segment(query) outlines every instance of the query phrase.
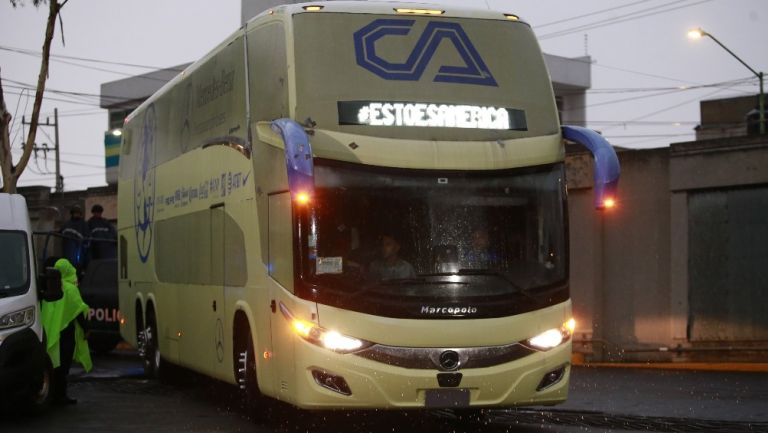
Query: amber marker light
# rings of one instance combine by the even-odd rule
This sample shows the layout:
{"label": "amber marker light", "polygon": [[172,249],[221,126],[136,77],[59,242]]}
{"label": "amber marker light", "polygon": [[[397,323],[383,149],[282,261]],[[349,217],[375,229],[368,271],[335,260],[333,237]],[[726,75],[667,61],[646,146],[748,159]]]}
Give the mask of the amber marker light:
{"label": "amber marker light", "polygon": [[504,14],[507,19],[511,21],[519,21],[519,17],[517,15],[511,14]]}
{"label": "amber marker light", "polygon": [[312,329],[316,326],[314,324],[297,319],[293,319],[291,323],[292,327],[296,333],[305,338],[310,337]]}
{"label": "amber marker light", "polygon": [[309,203],[310,201],[310,196],[308,193],[304,192],[300,192],[296,194],[295,199],[297,203],[301,205],[305,205]]}
{"label": "amber marker light", "polygon": [[571,319],[566,322],[565,322],[564,326],[572,335],[575,331],[576,327],[576,322],[574,318],[571,318]]}
{"label": "amber marker light", "polygon": [[603,202],[603,207],[606,209],[611,209],[616,207],[616,202],[614,198],[608,197],[610,198],[606,198]]}
{"label": "amber marker light", "polygon": [[303,7],[303,9],[307,11],[319,11],[323,9],[324,7],[325,6],[317,5],[308,5]]}
{"label": "amber marker light", "polygon": [[401,8],[396,8],[394,9],[397,13],[402,14],[425,15],[441,15],[445,13],[445,10],[427,9]]}

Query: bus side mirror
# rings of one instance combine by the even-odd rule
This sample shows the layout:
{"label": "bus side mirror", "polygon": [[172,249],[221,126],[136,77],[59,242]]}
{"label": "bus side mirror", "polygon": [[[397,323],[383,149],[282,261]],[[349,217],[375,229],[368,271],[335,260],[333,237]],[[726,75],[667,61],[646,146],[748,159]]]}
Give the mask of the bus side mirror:
{"label": "bus side mirror", "polygon": [[271,127],[274,132],[280,135],[284,143],[285,156],[289,187],[291,194],[294,199],[302,195],[307,198],[312,197],[314,190],[314,169],[311,145],[308,137],[303,127],[293,120],[287,118],[283,118],[272,121]]}
{"label": "bus side mirror", "polygon": [[60,272],[56,269],[48,266],[38,279],[38,294],[40,299],[49,302],[60,300],[63,296],[63,292]]}
{"label": "bus side mirror", "polygon": [[589,149],[593,156],[594,160],[594,177],[595,207],[600,210],[613,207],[616,203],[616,195],[620,172],[620,167],[618,159],[614,149],[606,139],[595,131],[587,128],[575,126],[562,126],[562,134],[565,139],[579,143]]}

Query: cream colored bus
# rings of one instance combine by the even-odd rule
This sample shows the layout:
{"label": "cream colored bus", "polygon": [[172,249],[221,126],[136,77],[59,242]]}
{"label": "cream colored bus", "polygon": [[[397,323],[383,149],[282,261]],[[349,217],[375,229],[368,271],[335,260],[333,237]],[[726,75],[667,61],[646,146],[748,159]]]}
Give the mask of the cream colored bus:
{"label": "cream colored bus", "polygon": [[263,395],[304,408],[478,408],[561,403],[567,397],[573,324],[568,283],[568,240],[563,138],[580,141],[596,153],[595,177],[598,205],[613,194],[618,177],[617,156],[594,131],[560,126],[548,73],[531,27],[514,15],[491,11],[392,3],[335,1],[281,6],[257,16],[160,90],[128,117],[124,129],[119,178],[119,275],[122,336],[144,354],[147,371],[160,375],[169,362],[242,387],[249,402]]}

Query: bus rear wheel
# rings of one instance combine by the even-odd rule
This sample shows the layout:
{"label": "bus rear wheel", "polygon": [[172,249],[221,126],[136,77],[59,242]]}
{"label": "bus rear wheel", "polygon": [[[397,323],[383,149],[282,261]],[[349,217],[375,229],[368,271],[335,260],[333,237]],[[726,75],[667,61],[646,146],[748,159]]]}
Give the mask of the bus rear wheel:
{"label": "bus rear wheel", "polygon": [[139,352],[142,357],[145,376],[160,379],[163,367],[162,364],[162,358],[160,352],[156,321],[153,311],[151,310],[147,312],[146,325],[139,335]]}

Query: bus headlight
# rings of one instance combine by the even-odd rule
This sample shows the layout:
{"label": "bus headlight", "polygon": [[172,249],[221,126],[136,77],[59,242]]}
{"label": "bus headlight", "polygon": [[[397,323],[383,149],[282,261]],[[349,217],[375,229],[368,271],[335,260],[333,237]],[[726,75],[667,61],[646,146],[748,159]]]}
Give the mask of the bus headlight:
{"label": "bus headlight", "polygon": [[35,307],[29,307],[24,309],[6,314],[0,317],[0,330],[26,326],[28,326],[34,322],[35,312]]}
{"label": "bus headlight", "polygon": [[314,323],[302,320],[295,317],[285,305],[281,301],[280,309],[284,317],[288,320],[293,331],[305,340],[316,345],[338,353],[351,353],[370,346],[372,343],[352,337],[344,335],[336,331],[325,329]]}
{"label": "bus headlight", "polygon": [[538,335],[531,338],[526,341],[527,345],[539,350],[548,350],[558,346],[571,338],[575,329],[575,319],[570,319],[559,328],[555,328],[545,331]]}

